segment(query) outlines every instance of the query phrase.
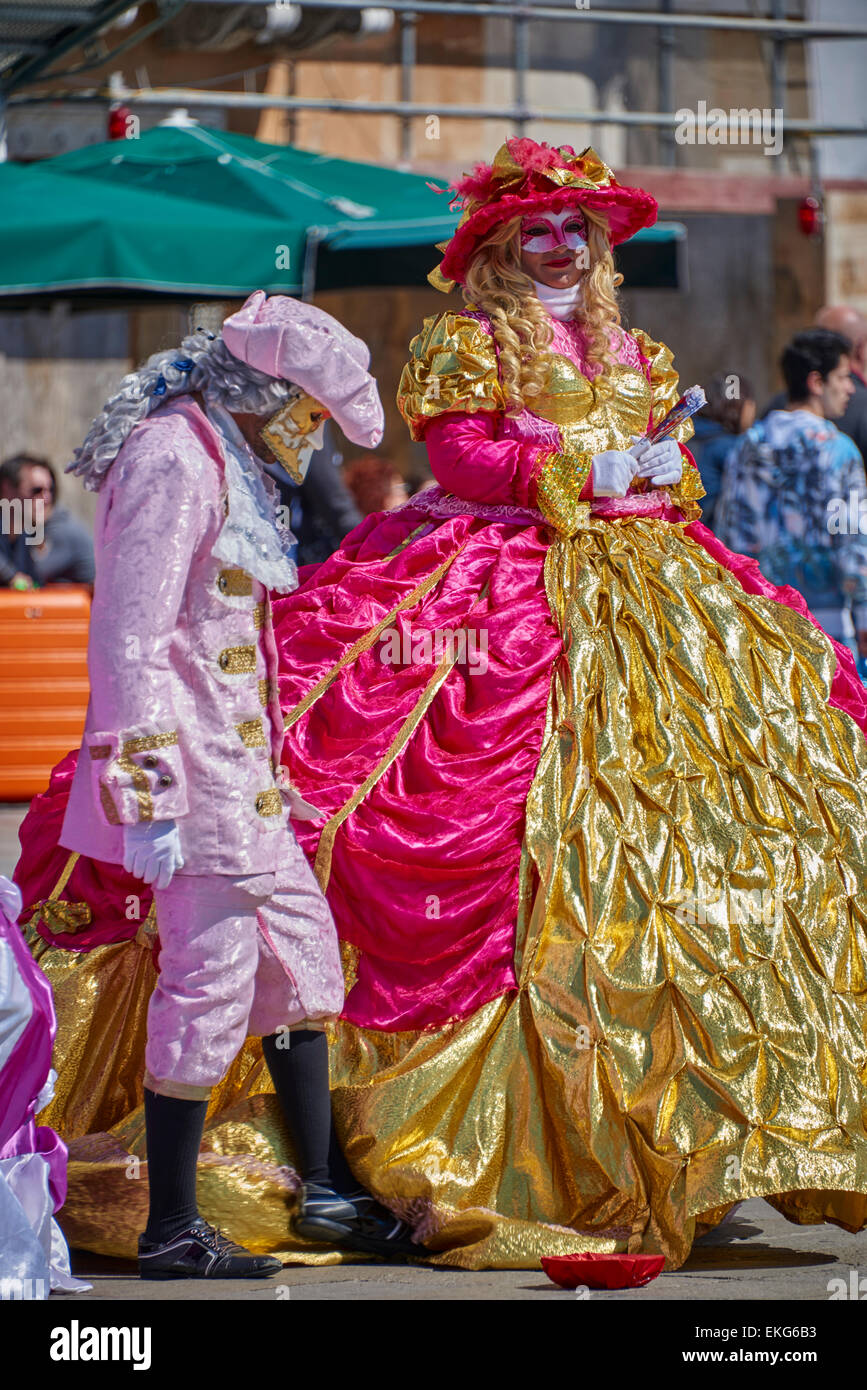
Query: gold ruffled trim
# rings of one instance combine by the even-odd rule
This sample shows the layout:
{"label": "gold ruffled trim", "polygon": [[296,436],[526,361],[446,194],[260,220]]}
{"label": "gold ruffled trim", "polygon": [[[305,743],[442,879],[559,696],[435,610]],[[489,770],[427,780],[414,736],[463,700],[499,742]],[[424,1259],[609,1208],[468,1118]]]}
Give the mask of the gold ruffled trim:
{"label": "gold ruffled trim", "polygon": [[411,358],[401,374],[396,403],[415,441],[422,440],[428,421],[450,411],[472,413],[483,411],[503,411],[504,405],[494,341],[475,319],[452,312],[426,317],[422,330],[410,343]]}
{"label": "gold ruffled trim", "polygon": [[[673,365],[673,354],[665,344],[654,340],[640,329],[634,329],[631,334],[650,364],[650,380],[652,391],[652,412],[651,421],[654,426],[660,422],[679,398],[679,376]],[[690,418],[678,426],[671,437],[680,443],[687,443],[694,433],[693,423]]]}
{"label": "gold ruffled trim", "polygon": [[701,518],[702,510],[698,500],[706,495],[697,467],[685,460],[681,481],[675,486],[669,488],[672,502],[682,513],[688,522]]}

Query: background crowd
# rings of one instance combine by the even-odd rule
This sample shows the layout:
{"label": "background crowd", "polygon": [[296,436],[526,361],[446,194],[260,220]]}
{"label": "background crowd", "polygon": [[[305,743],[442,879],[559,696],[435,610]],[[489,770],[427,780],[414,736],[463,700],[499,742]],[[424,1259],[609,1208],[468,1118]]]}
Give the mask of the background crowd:
{"label": "background crowd", "polygon": [[[748,377],[736,370],[717,372],[705,385],[707,405],[696,419],[692,447],[707,495],[702,504],[704,522],[731,549],[754,556],[768,579],[798,588],[825,629],[853,649],[867,678],[867,480],[863,463],[867,448],[867,320],[854,308],[827,305],[785,348],[780,365],[785,387],[760,412]],[[21,453],[0,464],[0,587],[27,589],[60,583],[93,583],[93,545],[87,526],[58,501],[58,475],[47,458]],[[365,515],[402,506],[413,493],[432,484],[432,476],[408,481],[390,459],[373,453],[344,461],[331,424],[322,449],[315,454],[303,483],[297,488],[276,465],[270,469],[298,543],[296,557],[300,565],[321,563]]]}

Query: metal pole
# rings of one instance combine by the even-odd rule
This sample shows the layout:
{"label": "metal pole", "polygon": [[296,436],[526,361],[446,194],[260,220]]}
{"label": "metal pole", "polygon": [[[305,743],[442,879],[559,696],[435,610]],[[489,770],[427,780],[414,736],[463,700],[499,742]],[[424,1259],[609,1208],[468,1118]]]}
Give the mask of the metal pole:
{"label": "metal pole", "polygon": [[[417,55],[417,15],[411,11],[400,11],[400,93],[402,103],[411,103],[414,89],[414,71]],[[404,114],[401,118],[400,143],[402,165],[408,167],[412,161],[413,143],[412,118]]]}
{"label": "metal pole", "polygon": [[[353,99],[281,97],[262,93],[219,92],[184,88],[164,88],[157,91],[134,89],[118,86],[110,92],[74,92],[9,98],[10,108],[51,103],[110,105],[117,101],[144,106],[179,107],[219,107],[257,110],[269,107],[296,110],[346,111],[356,115],[396,115],[423,119],[430,114],[429,105],[414,103],[362,101]],[[527,107],[522,116],[527,121],[612,125],[628,127],[676,127],[679,123],[674,112],[616,112],[555,110]],[[820,136],[867,136],[867,120],[860,123],[815,124],[810,119],[793,119],[786,122],[787,132]],[[517,121],[519,113],[513,109],[483,106],[457,107],[443,108],[450,119]],[[709,111],[705,120],[696,120],[696,129],[706,128],[713,113]]]}
{"label": "metal pole", "polygon": [[327,235],[327,229],[314,226],[308,229],[305,250],[304,262],[302,276],[301,297],[305,302],[312,300],[315,289],[315,284],[319,245]]}
{"label": "metal pole", "polygon": [[[785,111],[787,49],[785,41],[778,35],[772,39],[771,64],[771,107],[775,111]],[[773,0],[773,14],[775,18],[783,18],[785,11],[785,0]],[[789,168],[797,169],[797,156],[793,146],[789,151],[788,160]]]}
{"label": "metal pole", "polygon": [[94,17],[94,9],[69,7],[44,3],[7,3],[0,3],[0,22],[9,21],[46,24],[81,25],[90,24]]}
{"label": "metal pole", "polygon": [[[674,111],[673,80],[673,63],[674,35],[669,27],[659,29],[658,46],[658,106],[661,111]],[[673,129],[662,127],[659,138],[661,163],[665,166],[674,166],[676,162],[676,144]],[[663,12],[670,13],[672,7],[671,0],[662,0],[661,8]]]}
{"label": "metal pole", "polygon": [[515,123],[519,136],[524,136],[527,120],[527,73],[529,66],[529,25],[526,11],[515,12],[513,23],[513,83]]}
{"label": "metal pole", "polygon": [[[770,36],[777,33],[794,41],[819,38],[867,37],[867,25],[715,15],[702,15],[639,11],[617,11],[594,8],[591,12],[592,23],[660,26],[675,29],[712,29],[758,33]],[[581,14],[572,7],[557,7],[532,4],[530,11],[525,3],[474,3],[470,0],[378,0],[377,7],[394,11],[411,10],[419,15],[430,14],[468,15],[480,18],[497,17],[514,18],[516,14],[532,12],[532,18],[564,22],[581,22]],[[303,0],[305,8],[359,11],[370,6],[370,0]],[[187,4],[207,3],[212,5],[241,6],[260,6],[265,0],[186,0]]]}
{"label": "metal pole", "polygon": [[[90,22],[76,28],[71,32],[52,42],[50,52],[50,62],[51,66],[60,57],[93,37],[112,20],[118,17],[131,7],[131,0],[116,0],[106,8],[96,13],[92,12]],[[9,86],[17,86],[33,80],[40,75],[44,66],[44,60],[34,58],[16,73]]]}

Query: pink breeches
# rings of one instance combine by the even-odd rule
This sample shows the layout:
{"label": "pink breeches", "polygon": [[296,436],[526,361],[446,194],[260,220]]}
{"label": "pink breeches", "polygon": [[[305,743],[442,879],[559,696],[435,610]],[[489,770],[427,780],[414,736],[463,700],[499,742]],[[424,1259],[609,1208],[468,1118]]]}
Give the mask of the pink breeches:
{"label": "pink breeches", "polygon": [[151,1091],[180,1098],[203,1099],[222,1078],[249,1035],[264,1036],[304,1024],[315,1026],[340,1013],[343,1002],[343,981],[337,938],[330,910],[297,844],[291,835],[291,864],[277,873],[242,877],[176,874],[168,888],[154,892],[160,941],[159,978],[149,1005],[145,1084]]}

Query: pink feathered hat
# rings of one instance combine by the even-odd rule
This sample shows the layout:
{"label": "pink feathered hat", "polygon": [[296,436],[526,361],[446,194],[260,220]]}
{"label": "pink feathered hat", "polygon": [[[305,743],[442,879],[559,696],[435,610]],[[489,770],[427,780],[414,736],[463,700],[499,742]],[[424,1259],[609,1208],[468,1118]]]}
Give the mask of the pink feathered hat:
{"label": "pink feathered hat", "polygon": [[280,295],[269,296],[259,289],[222,326],[222,337],[231,354],[269,376],[294,383],[327,408],[348,439],[361,447],[374,448],[381,442],[384,429],[384,415],[375,379],[368,373],[370,354],[367,346],[327,313],[313,305]]}
{"label": "pink feathered hat", "polygon": [[491,166],[479,164],[473,172],[451,186],[455,196],[465,209],[453,237],[438,248],[444,252],[440,266],[428,277],[434,287],[447,291],[464,281],[468,267],[478,247],[494,226],[515,216],[530,216],[543,210],[559,211],[571,206],[592,208],[605,218],[611,245],[621,242],[657,220],[657,201],[643,189],[620,185],[611,170],[590,146],[577,156],[571,146],[553,147],[525,138],[511,138],[498,151]]}

